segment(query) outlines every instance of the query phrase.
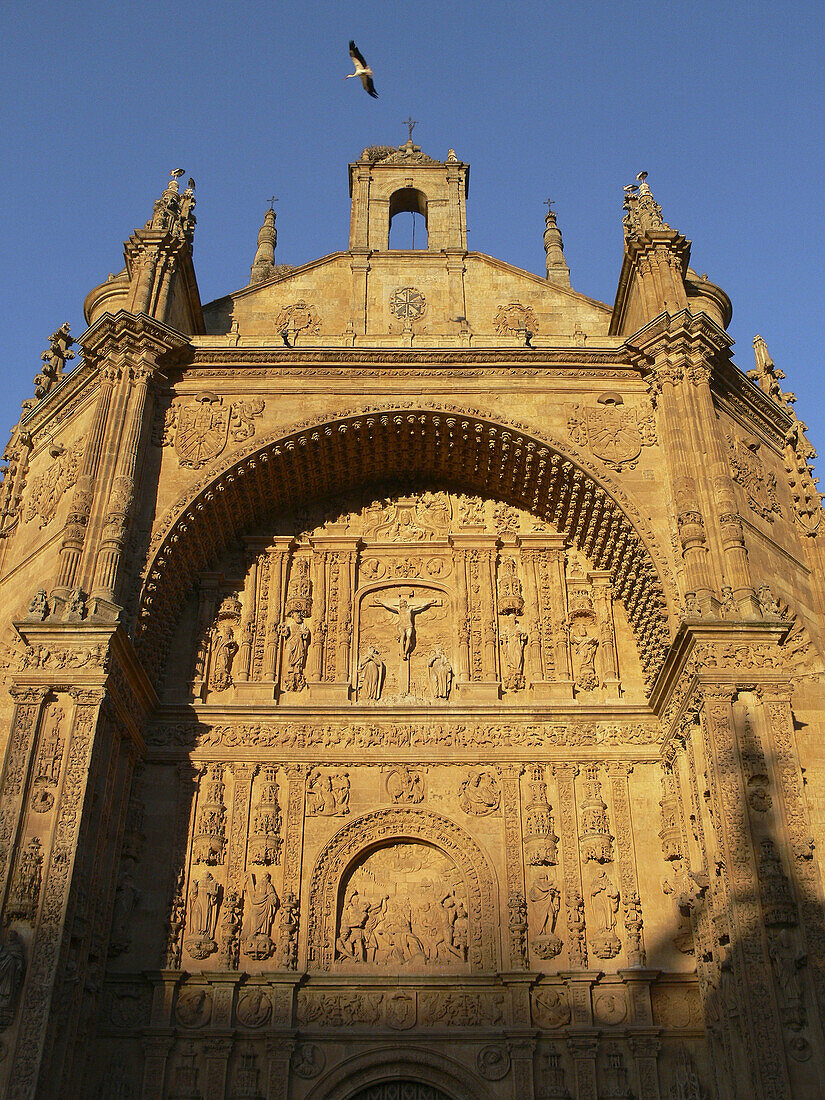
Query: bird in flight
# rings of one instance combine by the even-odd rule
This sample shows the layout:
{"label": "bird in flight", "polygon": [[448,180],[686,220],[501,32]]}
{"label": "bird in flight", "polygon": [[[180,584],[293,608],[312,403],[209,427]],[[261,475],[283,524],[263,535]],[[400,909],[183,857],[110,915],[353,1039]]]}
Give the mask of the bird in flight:
{"label": "bird in flight", "polygon": [[378,94],[375,90],[373,82],[373,72],[358,49],[354,41],[350,39],[349,46],[349,52],[355,68],[355,70],[352,74],[348,74],[344,79],[349,79],[355,77],[359,77],[365,90],[372,98],[378,98]]}

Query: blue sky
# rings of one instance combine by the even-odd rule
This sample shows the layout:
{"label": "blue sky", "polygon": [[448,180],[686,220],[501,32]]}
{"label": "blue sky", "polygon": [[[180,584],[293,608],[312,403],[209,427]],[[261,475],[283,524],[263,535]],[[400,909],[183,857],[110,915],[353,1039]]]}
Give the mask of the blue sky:
{"label": "blue sky", "polygon": [[[622,187],[644,168],[667,221],[693,241],[693,267],[724,287],[734,302],[735,361],[744,369],[752,367],[752,336],[759,331],[798,398],[797,409],[818,449],[825,454],[825,397],[821,345],[823,228],[825,7],[820,3],[594,2],[462,3],[422,0],[415,4],[235,2],[39,3],[34,0],[7,23],[1,76],[6,166],[2,176],[5,383],[0,394],[0,422],[15,423],[49,335],[64,319],[83,332],[82,301],[89,289],[122,266],[122,241],[146,219],[172,168],[182,167],[198,181],[195,263],[204,302],[246,284],[267,196],[278,195],[279,262],[299,263],[347,246],[349,209],[346,166],[368,144],[402,143],[408,114],[420,121],[414,139],[439,158],[451,147],[470,165],[469,246],[543,274],[543,199],[554,198],[574,288],[612,304],[620,266]],[[376,101],[349,80],[348,38],[355,39],[375,71]]]}

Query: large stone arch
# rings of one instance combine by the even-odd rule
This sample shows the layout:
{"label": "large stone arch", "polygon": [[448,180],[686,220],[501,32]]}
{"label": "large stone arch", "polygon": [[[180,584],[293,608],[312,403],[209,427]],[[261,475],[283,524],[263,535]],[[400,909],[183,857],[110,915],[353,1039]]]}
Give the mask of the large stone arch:
{"label": "large stone arch", "polygon": [[447,818],[435,813],[410,807],[398,807],[379,810],[353,820],[333,835],[317,859],[310,881],[307,941],[308,966],[312,969],[329,970],[333,963],[339,886],[357,859],[371,849],[397,841],[421,841],[435,846],[449,855],[464,878],[467,890],[469,921],[469,963],[471,972],[495,972],[498,968],[498,908],[494,874],[480,848],[465,830]]}
{"label": "large stone arch", "polygon": [[345,1059],[331,1068],[318,1079],[307,1096],[307,1100],[351,1100],[369,1086],[393,1081],[408,1080],[437,1088],[453,1100],[492,1100],[493,1095],[500,1095],[500,1089],[495,1094],[489,1085],[476,1073],[434,1047],[406,1046],[400,1050],[397,1043],[381,1046]]}
{"label": "large stone arch", "polygon": [[546,434],[491,414],[440,405],[399,403],[325,416],[255,442],[234,455],[229,464],[217,459],[165,514],[154,531],[138,598],[137,646],[148,671],[157,678],[162,668],[178,611],[199,572],[213,568],[221,552],[242,533],[256,527],[273,511],[297,509],[307,500],[333,499],[345,489],[391,482],[429,482],[506,501],[526,509],[568,536],[600,569],[611,572],[615,595],[624,602],[648,683],[652,685],[671,640],[678,602],[676,584],[648,523],[617,483],[571,446],[553,441]]}

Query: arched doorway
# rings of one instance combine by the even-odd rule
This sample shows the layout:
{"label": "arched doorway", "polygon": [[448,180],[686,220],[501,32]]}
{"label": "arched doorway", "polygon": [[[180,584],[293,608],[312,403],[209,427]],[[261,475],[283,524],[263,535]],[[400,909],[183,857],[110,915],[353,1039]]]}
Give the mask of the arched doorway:
{"label": "arched doorway", "polygon": [[375,1084],[359,1089],[349,1100],[453,1100],[440,1089],[434,1086],[410,1080],[400,1080]]}

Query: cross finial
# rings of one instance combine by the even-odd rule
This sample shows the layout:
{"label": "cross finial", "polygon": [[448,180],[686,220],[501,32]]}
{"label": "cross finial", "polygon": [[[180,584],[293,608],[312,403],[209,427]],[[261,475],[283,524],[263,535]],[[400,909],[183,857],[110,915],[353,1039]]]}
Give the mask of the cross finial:
{"label": "cross finial", "polygon": [[269,207],[270,210],[274,210],[274,202],[279,201],[274,195],[268,199]]}
{"label": "cross finial", "polygon": [[406,121],[405,119],[403,124],[407,125],[409,134],[409,140],[412,141],[412,136],[414,128],[418,123],[418,120],[413,120],[410,115]]}
{"label": "cross finial", "polygon": [[546,205],[548,209],[548,212],[552,212],[552,207],[556,200],[552,200],[548,199],[544,200],[544,205]]}

